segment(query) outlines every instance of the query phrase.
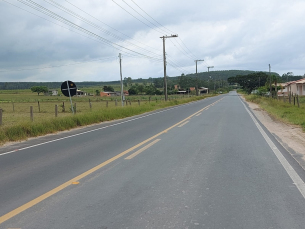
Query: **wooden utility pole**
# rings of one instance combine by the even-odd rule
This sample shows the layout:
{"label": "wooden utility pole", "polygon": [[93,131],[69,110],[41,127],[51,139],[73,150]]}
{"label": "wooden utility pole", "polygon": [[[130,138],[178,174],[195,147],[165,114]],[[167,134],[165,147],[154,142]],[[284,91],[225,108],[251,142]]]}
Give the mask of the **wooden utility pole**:
{"label": "wooden utility pole", "polygon": [[119,53],[120,63],[120,73],[121,87],[121,103],[123,108],[124,104],[124,98],[123,87],[122,72],[122,68],[121,61],[122,63],[121,53]]}
{"label": "wooden utility pole", "polygon": [[270,85],[270,92],[269,97],[272,97],[272,90],[271,77],[271,66],[269,63],[269,71]]}
{"label": "wooden utility pole", "polygon": [[198,85],[198,81],[197,68],[197,62],[200,61],[205,61],[203,60],[195,60],[196,64],[196,95],[198,96],[199,95],[198,91],[199,93]]}
{"label": "wooden utility pole", "polygon": [[173,35],[169,36],[164,36],[159,38],[163,39],[163,55],[164,71],[164,90],[165,100],[166,102],[168,97],[167,94],[167,87],[166,72],[166,59],[165,44],[165,39],[168,38],[178,37],[178,35]]}

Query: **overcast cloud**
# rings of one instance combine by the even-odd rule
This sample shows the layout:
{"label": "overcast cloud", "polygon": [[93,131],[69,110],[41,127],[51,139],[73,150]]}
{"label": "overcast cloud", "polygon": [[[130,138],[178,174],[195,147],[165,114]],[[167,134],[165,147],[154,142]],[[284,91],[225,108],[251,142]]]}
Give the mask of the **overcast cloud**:
{"label": "overcast cloud", "polygon": [[[12,81],[63,81],[68,79],[75,81],[108,81],[119,80],[119,65],[118,54],[122,52],[123,60],[123,77],[140,78],[163,77],[162,48],[162,41],[160,37],[164,35],[178,34],[178,38],[166,39],[166,49],[168,61],[167,72],[168,76],[174,76],[191,73],[195,71],[194,59],[205,59],[198,66],[198,72],[207,71],[207,66],[215,66],[214,70],[246,70],[267,71],[270,63],[273,71],[282,74],[292,72],[296,75],[304,75],[305,71],[304,67],[305,59],[304,51],[305,15],[305,0],[216,0],[212,1],[200,0],[177,1],[169,0],[156,0],[152,1],[136,0],[97,0],[83,1],[77,0],[71,1],[76,7],[63,0],[4,0],[0,0],[0,32],[0,72],[1,82]],[[37,3],[58,16],[78,26],[79,30],[63,23],[22,3],[32,4]],[[66,8],[64,12],[56,7],[55,2]],[[146,15],[139,7],[146,11]],[[126,10],[133,15],[128,14]]]}

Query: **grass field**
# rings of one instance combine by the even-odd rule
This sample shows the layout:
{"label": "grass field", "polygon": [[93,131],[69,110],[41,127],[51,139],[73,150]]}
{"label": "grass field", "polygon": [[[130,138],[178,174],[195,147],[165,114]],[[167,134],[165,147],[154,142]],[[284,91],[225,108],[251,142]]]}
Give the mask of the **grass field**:
{"label": "grass field", "polygon": [[[128,103],[124,103],[124,107],[121,107],[120,97],[101,97],[97,96],[77,97],[72,98],[74,104],[76,104],[76,114],[71,113],[71,105],[68,97],[60,96],[47,96],[34,94],[27,90],[20,90],[18,91],[0,91],[0,107],[2,110],[2,124],[0,127],[0,144],[10,141],[23,140],[28,138],[73,128],[79,126],[128,117],[166,107],[185,103],[198,100],[213,95],[187,97],[189,96],[173,95],[169,96],[169,101],[165,102],[164,96],[126,96]],[[33,106],[33,121],[31,121],[30,114],[30,106]],[[55,118],[55,104],[58,108],[58,114]],[[65,108],[63,110],[63,103]],[[149,103],[149,97],[151,98]]]}
{"label": "grass field", "polygon": [[283,100],[283,98],[279,100],[255,95],[245,95],[246,100],[249,101],[259,104],[261,108],[268,112],[273,117],[286,123],[297,125],[301,126],[304,132],[305,132],[305,97],[300,97],[299,99],[300,107],[297,106],[292,103],[292,104],[288,103],[288,102],[287,98],[285,103]]}

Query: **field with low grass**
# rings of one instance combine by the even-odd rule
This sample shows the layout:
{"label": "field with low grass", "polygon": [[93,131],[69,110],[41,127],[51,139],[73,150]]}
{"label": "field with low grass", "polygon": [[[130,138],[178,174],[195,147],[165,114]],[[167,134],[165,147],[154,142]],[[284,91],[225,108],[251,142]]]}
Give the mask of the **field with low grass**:
{"label": "field with low grass", "polygon": [[260,96],[256,95],[245,95],[245,99],[248,101],[253,102],[257,104],[263,109],[266,111],[272,116],[277,119],[286,123],[297,125],[301,126],[304,132],[305,132],[305,97],[299,97],[299,103],[300,107],[298,107],[296,103],[294,106],[293,99],[291,105],[288,101],[288,99],[284,100],[283,98],[278,99],[274,99]]}
{"label": "field with low grass", "polygon": [[[62,96],[52,96],[38,95],[29,90],[7,91],[0,91],[0,109],[2,109],[2,124],[0,127],[0,144],[10,141],[23,140],[32,137],[69,129],[80,126],[128,117],[166,107],[185,103],[198,100],[213,95],[187,97],[189,96],[173,95],[169,96],[169,101],[165,102],[163,96],[147,96],[143,95],[133,96],[126,96],[127,102],[124,103],[124,107],[121,106],[120,96],[116,97],[104,97],[96,96],[72,97],[73,107],[76,103],[76,114],[73,115],[69,98]],[[30,111],[31,105],[33,108],[33,121],[31,120]],[[58,109],[57,117],[55,117],[55,108],[56,104]]]}

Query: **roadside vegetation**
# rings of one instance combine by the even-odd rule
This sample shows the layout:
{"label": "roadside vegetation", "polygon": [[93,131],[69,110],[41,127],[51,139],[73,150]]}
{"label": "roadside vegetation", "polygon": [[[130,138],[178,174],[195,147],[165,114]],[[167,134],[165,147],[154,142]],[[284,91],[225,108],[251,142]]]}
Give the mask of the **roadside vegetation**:
{"label": "roadside vegetation", "polygon": [[288,101],[284,102],[283,99],[275,99],[267,97],[265,97],[257,95],[247,95],[245,94],[244,96],[247,101],[253,102],[257,104],[264,110],[269,113],[272,117],[276,119],[289,124],[298,125],[302,128],[305,133],[305,99],[304,97],[300,97],[299,102],[300,107],[299,107],[293,103],[288,103]]}
{"label": "roadside vegetation", "polygon": [[[81,126],[128,117],[167,107],[186,103],[203,99],[214,95],[197,96],[175,95],[169,96],[169,101],[164,102],[164,96],[147,96],[143,95],[133,96],[127,96],[123,108],[121,105],[121,101],[117,100],[120,97],[101,97],[97,96],[73,97],[73,107],[76,103],[76,114],[72,114],[69,98],[62,96],[51,96],[37,95],[37,93],[32,93],[28,90],[20,90],[16,93],[7,91],[0,91],[0,107],[3,112],[2,124],[0,127],[0,145],[10,141],[14,141],[25,140],[30,137],[34,137],[69,129]],[[33,122],[30,118],[30,106],[33,106]],[[58,108],[57,118],[55,117],[55,104]]]}

